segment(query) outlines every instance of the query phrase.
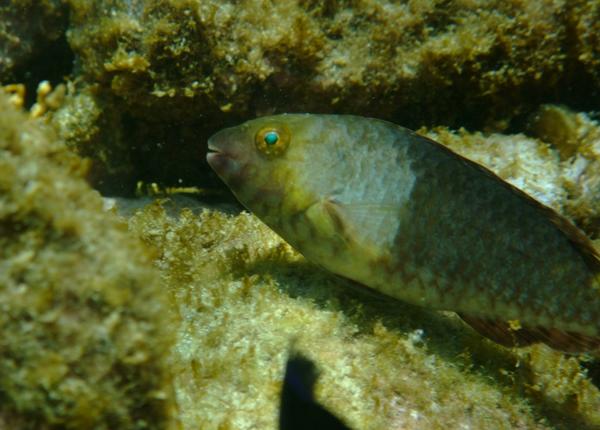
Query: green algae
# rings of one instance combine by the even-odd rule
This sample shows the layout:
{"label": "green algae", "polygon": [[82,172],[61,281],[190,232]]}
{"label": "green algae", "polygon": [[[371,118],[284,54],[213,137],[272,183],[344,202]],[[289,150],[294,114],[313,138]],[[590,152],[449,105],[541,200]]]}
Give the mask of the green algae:
{"label": "green algae", "polygon": [[[135,175],[172,185],[181,179],[185,184],[209,183],[201,151],[191,151],[195,142],[202,141],[219,128],[254,116],[289,111],[348,113],[389,119],[409,127],[444,124],[457,127],[505,129],[514,118],[531,112],[540,101],[559,98],[567,101],[598,86],[592,74],[595,41],[581,13],[592,14],[585,6],[560,0],[475,2],[411,1],[320,2],[287,0],[278,2],[177,0],[138,2],[115,0],[94,2],[71,0],[68,42],[77,59],[74,76],[83,87],[93,84],[111,119],[97,117],[92,109],[83,124],[91,124],[97,118],[99,127],[117,130],[103,141],[107,157],[99,171],[107,173],[93,183],[103,180],[103,191],[122,194],[121,183],[133,188]],[[64,135],[86,137],[78,123],[70,123]],[[90,145],[76,138],[71,143],[85,154]]]}
{"label": "green algae", "polygon": [[[508,351],[481,338],[450,314],[429,312],[368,294],[312,267],[251,215],[228,216],[216,211],[169,213],[156,203],[132,216],[129,229],[155,250],[149,254],[81,178],[87,176],[98,190],[127,195],[137,180],[211,185],[202,142],[215,130],[252,116],[283,111],[345,112],[386,118],[408,126],[445,125],[427,130],[427,134],[484,165],[576,222],[595,238],[600,236],[598,124],[590,116],[550,104],[537,109],[540,101],[574,102],[577,110],[598,108],[591,96],[599,85],[598,5],[594,2],[539,1],[535,2],[335,1],[97,1],[39,2],[41,25],[15,32],[24,15],[0,7],[0,38],[25,41],[0,52],[0,61],[13,61],[10,70],[0,68],[0,81],[11,79],[65,30],[64,3],[69,12],[66,36],[76,58],[64,104],[44,117],[70,149],[90,159],[91,171],[56,139],[49,127],[13,111],[0,96],[0,330],[0,428],[220,428],[275,428],[284,361],[292,344],[315,361],[322,371],[316,397],[357,429],[401,428],[599,428],[599,393],[582,365],[588,358],[564,356],[540,346]],[[535,112],[521,134],[500,134],[529,112]],[[172,388],[167,369],[174,372],[176,412],[168,400]],[[449,126],[483,129],[486,133],[450,130]],[[14,1],[10,5],[34,5],[30,0]],[[174,324],[168,313],[179,315]]]}
{"label": "green algae", "polygon": [[[220,108],[225,111],[248,116],[280,107],[280,91],[293,95],[299,106],[308,111],[337,108],[351,102],[356,112],[370,111],[386,118],[419,101],[419,120],[428,114],[454,116],[453,104],[459,103],[469,110],[473,101],[480,110],[487,102],[492,110],[507,102],[506,93],[525,95],[521,91],[534,90],[542,81],[546,87],[559,79],[565,57],[560,44],[566,38],[568,10],[564,2],[555,0],[525,4],[521,2],[485,2],[485,9],[477,2],[331,2],[325,5],[313,2],[285,1],[270,3],[255,0],[246,2],[177,0],[132,5],[130,1],[71,2],[72,14],[69,36],[72,49],[79,55],[85,77],[95,82],[105,83],[131,107],[151,115],[153,108],[167,105],[174,108],[161,113],[177,120]],[[262,95],[258,100],[254,95],[258,89]],[[506,112],[514,112],[515,102],[510,107]]]}
{"label": "green algae", "polygon": [[567,214],[590,235],[595,238],[600,238],[600,123],[585,113],[578,113],[564,106],[548,105],[542,105],[531,119],[529,125],[532,134],[544,141],[549,142],[560,156],[561,162],[562,180],[559,186],[568,193],[568,197],[563,204],[563,212]]}
{"label": "green algae", "polygon": [[[36,58],[44,56],[44,48],[51,46],[64,35],[67,23],[67,11],[64,3],[59,0],[44,0],[40,1],[28,0],[11,0],[3,2],[0,6],[0,83],[7,83],[14,80],[19,76],[24,76],[26,70],[32,75],[32,64],[42,68]],[[44,64],[45,72],[51,69],[48,64]]]}
{"label": "green algae", "polygon": [[0,304],[0,423],[9,428],[98,428],[167,428],[172,409],[170,377],[164,358],[171,342],[169,304],[151,264],[151,255],[143,245],[126,231],[126,225],[113,214],[104,211],[102,197],[83,180],[87,164],[70,152],[56,137],[52,129],[39,120],[29,119],[11,106],[6,95],[0,92]]}
{"label": "green algae", "polygon": [[[12,318],[1,327],[14,333],[7,350],[27,365],[18,373],[13,360],[0,361],[10,378],[0,388],[9,404],[0,412],[1,419],[13,426],[111,427],[134,428],[152,422],[156,428],[180,425],[184,428],[276,428],[279,391],[286,357],[292,345],[314,360],[322,371],[316,397],[357,429],[461,427],[486,428],[594,428],[600,425],[600,395],[577,357],[567,357],[541,346],[517,350],[505,350],[480,337],[449,313],[438,314],[369,294],[327,274],[307,262],[253,216],[245,213],[233,217],[217,211],[181,211],[159,201],[137,212],[129,221],[129,229],[152,249],[157,273],[149,267],[150,257],[112,214],[105,212],[101,198],[82,181],[86,165],[68,151],[40,121],[27,120],[6,106],[2,190],[4,253],[9,315],[27,315],[28,319]],[[487,135],[437,128],[428,134],[486,165],[551,205],[559,205],[565,196],[561,163],[580,153],[593,158],[595,121],[564,111],[591,140],[578,139],[589,150],[561,153],[551,127],[534,128],[548,143],[521,135]],[[172,370],[177,413],[166,414],[162,398],[170,386],[163,374],[165,355]],[[109,347],[91,358],[89,335],[96,341],[98,325]],[[121,373],[141,379],[133,384],[141,390],[120,389]],[[75,318],[81,338],[59,322]],[[24,342],[25,328],[46,342]],[[112,363],[145,368],[134,375]],[[109,329],[117,322],[130,328],[119,335]],[[132,340],[143,352],[130,362]],[[87,299],[88,272],[94,298]],[[25,143],[18,140],[19,130],[27,130]],[[177,315],[175,326],[170,324],[169,309]],[[171,336],[162,334],[158,327],[171,327]],[[169,350],[167,339],[176,335],[175,346]],[[46,185],[43,189],[30,188],[35,181]],[[23,302],[23,285],[31,285]],[[158,291],[168,292],[168,304]],[[87,375],[96,383],[87,385]],[[555,107],[544,107],[555,115]]]}
{"label": "green algae", "polygon": [[577,58],[583,65],[585,69],[595,82],[596,86],[600,84],[600,4],[595,1],[583,1],[579,2],[574,2],[574,12],[571,19],[574,30],[573,33],[575,39],[574,44],[574,48],[578,56]]}

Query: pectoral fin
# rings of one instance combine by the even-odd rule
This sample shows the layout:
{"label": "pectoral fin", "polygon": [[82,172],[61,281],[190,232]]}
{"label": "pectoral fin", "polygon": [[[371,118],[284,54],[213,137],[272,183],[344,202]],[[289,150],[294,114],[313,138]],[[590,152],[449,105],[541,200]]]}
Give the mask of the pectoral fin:
{"label": "pectoral fin", "polygon": [[317,231],[323,236],[329,238],[340,238],[345,241],[349,240],[346,230],[346,224],[343,218],[343,212],[333,199],[323,199],[311,205],[306,212],[305,215],[308,220]]}
{"label": "pectoral fin", "polygon": [[362,251],[374,255],[378,255],[385,251],[394,240],[398,226],[398,209],[393,205],[361,203],[346,203],[339,200],[335,197],[329,197],[312,205],[307,212],[307,217],[320,232],[330,237],[337,236],[347,244],[360,247]]}

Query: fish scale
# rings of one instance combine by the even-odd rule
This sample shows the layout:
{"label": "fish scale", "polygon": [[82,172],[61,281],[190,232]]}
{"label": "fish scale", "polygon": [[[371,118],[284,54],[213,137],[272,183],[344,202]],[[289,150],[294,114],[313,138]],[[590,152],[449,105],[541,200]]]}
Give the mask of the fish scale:
{"label": "fish scale", "polygon": [[585,235],[568,221],[479,165],[456,154],[438,143],[389,122],[362,117],[341,115],[286,114],[260,118],[220,132],[209,139],[208,162],[241,202],[306,257],[328,270],[375,289],[396,299],[431,308],[455,311],[469,324],[485,336],[504,345],[524,345],[539,341],[568,352],[598,350],[600,343],[600,258]]}

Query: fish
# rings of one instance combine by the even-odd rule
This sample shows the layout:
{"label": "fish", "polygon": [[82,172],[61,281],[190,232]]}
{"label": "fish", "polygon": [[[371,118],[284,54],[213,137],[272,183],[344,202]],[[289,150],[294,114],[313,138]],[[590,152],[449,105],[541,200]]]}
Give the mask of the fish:
{"label": "fish", "polygon": [[401,301],[431,309],[453,311],[480,334],[503,346],[516,347],[542,342],[554,349],[569,353],[594,352],[600,350],[600,256],[587,236],[567,219],[500,178],[486,168],[452,151],[441,144],[391,122],[351,115],[281,114],[254,119],[218,132],[208,139],[207,161],[240,202],[310,261],[329,271]]}
{"label": "fish", "polygon": [[313,393],[318,374],[314,363],[299,353],[295,352],[288,359],[281,391],[279,421],[279,430],[325,429],[330,430],[351,430],[345,423],[315,400]]}

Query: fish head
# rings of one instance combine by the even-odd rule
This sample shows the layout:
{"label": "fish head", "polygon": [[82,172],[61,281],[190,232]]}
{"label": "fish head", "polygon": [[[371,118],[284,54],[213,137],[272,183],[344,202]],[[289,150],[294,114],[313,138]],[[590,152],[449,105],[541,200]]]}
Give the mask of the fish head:
{"label": "fish head", "polygon": [[322,265],[329,270],[360,282],[371,277],[371,262],[388,258],[387,251],[393,244],[402,219],[403,207],[409,199],[415,177],[408,162],[404,162],[406,145],[399,141],[398,132],[404,140],[409,133],[397,129],[395,125],[372,119],[340,115],[284,114],[254,119],[238,126],[220,131],[209,139],[208,162],[241,203],[309,260]]}
{"label": "fish head", "polygon": [[[238,126],[219,131],[209,139],[207,160],[210,166],[227,185],[242,204],[277,231],[278,221],[303,210],[318,197],[321,191],[307,185],[306,177],[315,167],[312,148],[318,138],[315,134],[313,121],[310,114],[283,114],[255,119]],[[327,145],[327,140],[322,140],[321,145]]]}

